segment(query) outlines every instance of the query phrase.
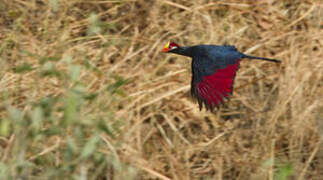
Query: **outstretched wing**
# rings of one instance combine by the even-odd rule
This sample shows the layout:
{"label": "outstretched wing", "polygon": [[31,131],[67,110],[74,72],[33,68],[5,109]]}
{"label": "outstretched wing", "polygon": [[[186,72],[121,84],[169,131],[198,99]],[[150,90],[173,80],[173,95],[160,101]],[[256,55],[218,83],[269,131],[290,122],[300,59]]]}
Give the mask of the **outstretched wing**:
{"label": "outstretched wing", "polygon": [[192,65],[192,73],[193,75],[191,85],[191,90],[192,96],[198,100],[199,106],[201,111],[204,103],[207,110],[213,110],[215,106],[216,108],[223,104],[225,99],[232,95],[232,91],[234,82],[234,79],[236,75],[237,70],[239,69],[240,59],[237,59],[223,64],[223,62],[220,67],[213,61],[206,59],[197,58],[193,58]]}

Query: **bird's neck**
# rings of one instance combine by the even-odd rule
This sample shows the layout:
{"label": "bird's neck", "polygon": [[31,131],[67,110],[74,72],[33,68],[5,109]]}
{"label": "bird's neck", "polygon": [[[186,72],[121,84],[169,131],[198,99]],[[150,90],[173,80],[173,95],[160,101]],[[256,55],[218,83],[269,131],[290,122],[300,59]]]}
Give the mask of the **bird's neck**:
{"label": "bird's neck", "polygon": [[192,52],[190,48],[191,47],[179,47],[175,49],[170,52],[173,53],[185,56],[192,57]]}

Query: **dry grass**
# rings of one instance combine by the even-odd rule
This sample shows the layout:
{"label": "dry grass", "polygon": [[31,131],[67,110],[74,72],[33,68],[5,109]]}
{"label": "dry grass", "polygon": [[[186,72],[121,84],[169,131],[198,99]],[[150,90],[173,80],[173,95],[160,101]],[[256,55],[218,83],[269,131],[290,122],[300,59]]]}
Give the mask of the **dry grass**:
{"label": "dry grass", "polygon": [[[0,179],[163,179],[288,179],[323,179],[323,148],[320,138],[323,132],[323,17],[322,3],[314,0],[291,1],[287,0],[250,1],[170,0],[60,0],[29,0],[0,1],[0,65],[1,122],[0,127]],[[215,113],[198,110],[198,105],[189,96],[190,72],[190,60],[183,57],[161,53],[161,48],[169,39],[184,45],[203,44],[234,44],[240,50],[250,54],[280,59],[284,62],[279,66],[266,62],[243,60],[237,76],[232,100]]]}

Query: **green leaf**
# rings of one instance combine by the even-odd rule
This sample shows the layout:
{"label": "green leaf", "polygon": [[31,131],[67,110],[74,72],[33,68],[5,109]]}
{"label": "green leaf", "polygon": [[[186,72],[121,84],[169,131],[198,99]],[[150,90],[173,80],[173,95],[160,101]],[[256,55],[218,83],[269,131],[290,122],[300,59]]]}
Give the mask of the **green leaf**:
{"label": "green leaf", "polygon": [[40,106],[42,108],[44,116],[47,117],[49,117],[52,113],[53,112],[55,111],[55,108],[54,108],[56,104],[59,99],[60,98],[54,97],[48,96],[50,97],[45,97],[41,99],[37,102],[34,104],[32,105],[36,106]]}
{"label": "green leaf", "polygon": [[52,8],[53,11],[56,12],[59,10],[59,0],[50,0],[50,4]]}
{"label": "green leaf", "polygon": [[62,58],[58,56],[52,56],[50,57],[44,57],[40,58],[39,63],[42,65],[46,63],[47,62],[56,62],[60,60]]}
{"label": "green leaf", "polygon": [[82,151],[81,156],[82,158],[86,158],[92,155],[94,152],[97,146],[98,141],[99,143],[100,137],[97,135],[93,135],[95,136],[91,138],[90,141],[87,142]]}
{"label": "green leaf", "polygon": [[56,69],[55,65],[51,62],[46,62],[48,63],[45,63],[43,71],[41,73],[42,76],[54,76],[59,78],[63,76],[62,72],[61,72],[57,70]]}
{"label": "green leaf", "polygon": [[16,66],[13,70],[15,73],[25,73],[33,70],[32,66],[31,65],[31,64],[24,62],[26,63],[24,63],[21,65]]}
{"label": "green leaf", "polygon": [[10,171],[9,167],[5,164],[1,162],[0,163],[0,179],[7,179]]}
{"label": "green leaf", "polygon": [[116,82],[108,86],[107,89],[111,94],[115,94],[116,93],[120,95],[125,95],[125,93],[119,89],[121,86],[128,83],[128,80],[123,78],[119,76],[115,76],[117,75],[113,76],[113,77],[116,81]]}
{"label": "green leaf", "polygon": [[102,31],[101,24],[100,19],[99,21],[99,16],[97,14],[93,13],[91,13],[89,19],[90,22],[90,26],[87,33],[89,34],[87,35],[94,35],[100,33]]}
{"label": "green leaf", "polygon": [[64,121],[65,125],[73,124],[77,118],[78,114],[78,108],[80,103],[79,102],[80,99],[78,95],[72,92],[69,92],[66,98],[64,109]]}
{"label": "green leaf", "polygon": [[273,166],[274,162],[274,159],[270,158],[271,159],[267,159],[264,163],[263,165],[265,168],[269,168],[269,167]]}
{"label": "green leaf", "polygon": [[0,119],[0,135],[3,136],[8,136],[10,132],[11,128],[10,130],[10,120],[8,119]]}
{"label": "green leaf", "polygon": [[69,71],[69,75],[71,80],[74,81],[74,82],[79,80],[80,75],[81,71],[81,67],[77,65],[71,65]]}
{"label": "green leaf", "polygon": [[23,116],[24,116],[23,112],[22,112],[18,109],[14,107],[10,106],[9,106],[7,110],[10,118],[14,121],[18,122],[19,123],[23,120]]}
{"label": "green leaf", "polygon": [[110,137],[115,138],[113,131],[114,131],[112,127],[107,124],[107,123],[102,120],[100,120],[97,124],[97,128],[102,131],[109,135]]}
{"label": "green leaf", "polygon": [[39,107],[34,108],[32,112],[32,126],[34,130],[40,130],[42,124],[44,113],[43,115],[43,110],[42,108],[38,106]]}
{"label": "green leaf", "polygon": [[63,61],[67,64],[70,65],[72,62],[72,56],[71,55],[67,55],[64,59]]}
{"label": "green leaf", "polygon": [[98,97],[98,93],[89,93],[85,95],[84,98],[86,100],[91,101]]}
{"label": "green leaf", "polygon": [[279,168],[279,173],[278,171],[277,178],[275,179],[282,180],[287,180],[290,175],[292,175],[293,171],[293,169],[292,164],[288,163],[284,165]]}
{"label": "green leaf", "polygon": [[67,137],[67,147],[66,154],[64,155],[69,156],[66,158],[72,159],[73,159],[72,155],[73,157],[77,151],[77,145],[75,143],[74,139],[73,139],[69,137]]}

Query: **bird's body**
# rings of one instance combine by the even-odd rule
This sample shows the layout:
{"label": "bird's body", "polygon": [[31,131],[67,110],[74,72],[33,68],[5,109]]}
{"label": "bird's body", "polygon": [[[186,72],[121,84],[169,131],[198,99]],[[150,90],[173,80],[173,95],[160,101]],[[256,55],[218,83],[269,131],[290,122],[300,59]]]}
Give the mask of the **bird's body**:
{"label": "bird's body", "polygon": [[236,73],[239,68],[239,65],[242,58],[257,59],[275,62],[280,62],[278,60],[260,57],[250,56],[244,54],[240,52],[233,46],[202,45],[182,47],[174,43],[167,43],[164,48],[162,52],[168,52],[190,57],[192,58],[192,73],[191,90],[192,96],[198,100],[199,106],[201,110],[204,104],[206,108],[212,110],[217,107],[224,103],[224,100],[229,98],[232,93],[233,84]]}

